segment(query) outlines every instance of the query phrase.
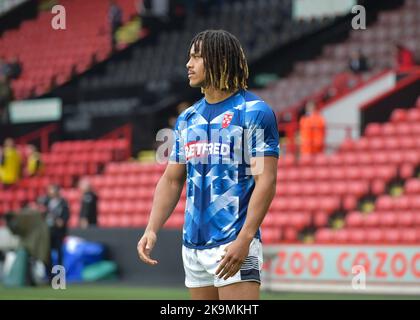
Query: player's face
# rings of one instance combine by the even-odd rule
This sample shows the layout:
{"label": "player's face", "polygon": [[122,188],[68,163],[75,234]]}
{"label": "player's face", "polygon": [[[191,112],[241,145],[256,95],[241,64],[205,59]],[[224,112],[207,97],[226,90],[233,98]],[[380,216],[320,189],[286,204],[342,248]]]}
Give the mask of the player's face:
{"label": "player's face", "polygon": [[193,45],[190,51],[189,59],[186,65],[188,72],[189,85],[192,87],[204,87],[205,75],[204,62],[200,52],[195,52],[194,48],[195,46]]}

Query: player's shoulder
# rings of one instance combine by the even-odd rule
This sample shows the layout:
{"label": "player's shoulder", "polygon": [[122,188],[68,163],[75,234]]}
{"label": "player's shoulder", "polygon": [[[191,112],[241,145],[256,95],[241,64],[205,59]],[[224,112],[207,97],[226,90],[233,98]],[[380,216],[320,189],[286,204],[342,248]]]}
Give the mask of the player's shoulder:
{"label": "player's shoulder", "polygon": [[254,113],[255,112],[272,114],[273,112],[272,108],[260,97],[257,95],[247,90],[242,93],[245,102],[245,110],[246,114]]}
{"label": "player's shoulder", "polygon": [[205,98],[201,98],[201,99],[195,102],[189,107],[183,111],[181,113],[178,117],[178,118],[183,119],[187,119],[191,114],[195,113],[202,103],[203,103],[204,99]]}
{"label": "player's shoulder", "polygon": [[191,106],[187,108],[182,112],[180,114],[178,117],[178,121],[180,121],[188,119],[199,107],[204,99],[205,98],[202,98],[191,105]]}

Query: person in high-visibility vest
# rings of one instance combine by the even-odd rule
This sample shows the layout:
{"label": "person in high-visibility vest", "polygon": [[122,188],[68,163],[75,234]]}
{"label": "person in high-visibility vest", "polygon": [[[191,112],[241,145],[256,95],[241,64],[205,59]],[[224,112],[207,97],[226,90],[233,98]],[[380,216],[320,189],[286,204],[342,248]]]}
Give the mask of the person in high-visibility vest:
{"label": "person in high-visibility vest", "polygon": [[29,152],[26,165],[26,174],[31,177],[36,175],[37,174],[42,170],[43,166],[43,164],[41,160],[41,156],[40,154],[37,150],[36,146],[32,145],[29,145]]}
{"label": "person in high-visibility vest", "polygon": [[300,150],[301,154],[313,154],[320,153],[324,151],[325,128],[325,120],[316,108],[314,101],[309,101],[306,107],[306,114],[302,116],[299,123],[300,127]]}
{"label": "person in high-visibility vest", "polygon": [[19,153],[15,147],[13,139],[9,138],[5,139],[2,157],[3,159],[0,169],[0,181],[5,185],[11,185],[17,182],[20,177],[21,169],[21,157]]}

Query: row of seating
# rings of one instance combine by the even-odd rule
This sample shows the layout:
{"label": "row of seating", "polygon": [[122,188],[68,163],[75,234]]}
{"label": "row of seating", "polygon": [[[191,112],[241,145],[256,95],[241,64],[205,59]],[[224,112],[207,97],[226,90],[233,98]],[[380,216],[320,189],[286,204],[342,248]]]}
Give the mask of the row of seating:
{"label": "row of seating", "polygon": [[387,136],[363,137],[355,143],[344,144],[341,149],[344,151],[352,151],[359,152],[357,151],[368,152],[381,151],[396,150],[400,151],[416,149],[420,149],[420,140],[418,135],[409,135]]}
{"label": "row of seating", "polygon": [[52,145],[51,151],[55,154],[59,153],[90,152],[96,151],[99,152],[107,150],[124,149],[128,147],[128,141],[124,139],[112,139],[108,140],[80,140],[57,142]]}
{"label": "row of seating", "polygon": [[304,182],[313,181],[344,181],[346,180],[367,181],[375,179],[381,179],[388,180],[397,175],[397,167],[394,165],[367,165],[351,166],[345,163],[344,163],[339,167],[307,167],[303,168],[295,167],[291,167],[286,170],[278,172],[278,182],[283,182],[300,181]]}
{"label": "row of seating", "polygon": [[274,244],[282,242],[283,243],[294,243],[298,241],[298,232],[295,228],[291,227],[263,227],[261,233],[262,231],[262,242],[265,244]]}
{"label": "row of seating", "polygon": [[[115,215],[100,215],[98,218],[98,222],[101,227],[113,227],[138,228],[142,227],[143,228],[147,225],[148,217],[144,215],[113,214]],[[184,221],[184,214],[172,214],[165,224],[165,228],[172,229],[181,229]],[[71,227],[77,226],[78,220],[78,216],[72,216],[69,223]]]}
{"label": "row of seating", "polygon": [[338,244],[342,243],[344,244],[348,243],[359,244],[380,244],[384,243],[391,244],[418,244],[420,241],[420,227],[410,227],[408,228],[389,228],[385,229],[381,228],[351,228],[338,230],[334,230],[327,228],[323,228],[316,231],[315,236],[315,241],[318,243],[331,243]]}
{"label": "row of seating", "polygon": [[397,197],[393,197],[389,195],[382,195],[377,198],[375,207],[379,210],[407,210],[420,211],[420,194],[410,194],[408,195],[404,195]]}
{"label": "row of seating", "polygon": [[402,227],[420,227],[420,213],[417,209],[416,211],[381,211],[373,212],[364,215],[360,212],[356,211],[348,213],[345,220],[347,228],[364,228],[379,227],[383,228]]}

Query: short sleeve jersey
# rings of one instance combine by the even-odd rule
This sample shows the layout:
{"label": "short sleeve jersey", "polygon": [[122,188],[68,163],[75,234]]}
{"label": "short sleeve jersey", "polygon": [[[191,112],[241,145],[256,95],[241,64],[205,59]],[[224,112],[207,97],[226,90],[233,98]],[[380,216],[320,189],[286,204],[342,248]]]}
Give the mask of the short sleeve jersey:
{"label": "short sleeve jersey", "polygon": [[[245,90],[241,90],[225,100],[215,104],[210,104],[203,98],[186,110],[178,117],[174,130],[174,142],[170,156],[170,162],[182,163],[186,164],[187,179],[186,192],[187,196],[183,232],[183,244],[187,247],[197,249],[205,249],[215,247],[233,241],[239,233],[244,223],[247,214],[249,201],[255,185],[255,181],[250,171],[250,158],[255,157],[268,156],[279,157],[279,139],[276,118],[271,108],[257,96]],[[256,238],[260,238],[260,230],[257,231]]]}

